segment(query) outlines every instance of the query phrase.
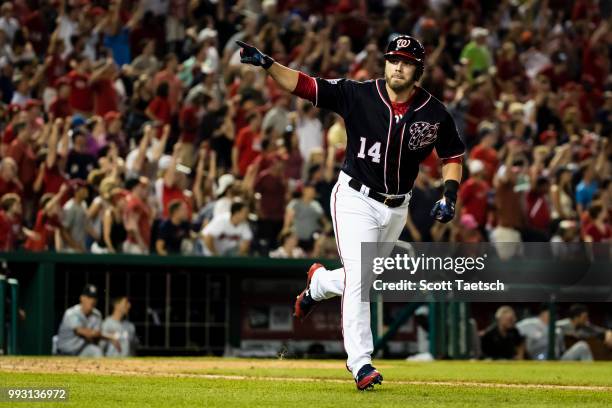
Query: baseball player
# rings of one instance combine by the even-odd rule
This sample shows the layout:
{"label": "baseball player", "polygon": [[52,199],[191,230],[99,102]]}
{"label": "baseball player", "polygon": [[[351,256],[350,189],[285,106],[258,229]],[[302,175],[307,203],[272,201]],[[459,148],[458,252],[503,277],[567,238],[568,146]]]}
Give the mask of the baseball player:
{"label": "baseball player", "polygon": [[331,79],[314,78],[281,65],[254,47],[239,41],[241,62],[263,67],[283,89],[312,102],[315,106],[334,111],[344,118],[348,137],[345,161],[331,196],[330,205],[338,250],[343,267],[335,270],[328,270],[320,264],[314,263],[308,272],[306,289],[296,298],[294,314],[297,318],[304,319],[318,302],[336,296],[342,296],[342,325],[345,349],[348,356],[346,368],[353,374],[358,390],[368,389],[382,382],[383,377],[371,364],[373,342],[370,324],[370,305],[360,299],[361,265],[361,242],[396,242],[405,224],[412,187],[419,170],[419,165],[435,149],[443,163],[444,195],[433,207],[431,215],[440,222],[446,223],[453,219],[462,166],[461,162],[465,147],[458,134],[454,121],[443,104],[417,84],[424,70],[425,51],[420,42],[411,36],[401,35],[389,42],[385,55],[385,78],[361,82],[345,79]]}

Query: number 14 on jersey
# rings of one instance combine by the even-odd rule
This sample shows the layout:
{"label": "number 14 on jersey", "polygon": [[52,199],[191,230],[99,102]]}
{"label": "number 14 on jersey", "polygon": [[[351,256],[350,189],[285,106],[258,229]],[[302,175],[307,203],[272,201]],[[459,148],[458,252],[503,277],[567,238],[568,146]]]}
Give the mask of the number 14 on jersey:
{"label": "number 14 on jersey", "polygon": [[[381,142],[375,142],[367,151],[367,155],[370,156],[372,162],[380,163],[381,153],[380,155]],[[357,156],[359,158],[365,159],[366,157],[365,153],[366,145],[366,137],[360,137],[360,150]]]}

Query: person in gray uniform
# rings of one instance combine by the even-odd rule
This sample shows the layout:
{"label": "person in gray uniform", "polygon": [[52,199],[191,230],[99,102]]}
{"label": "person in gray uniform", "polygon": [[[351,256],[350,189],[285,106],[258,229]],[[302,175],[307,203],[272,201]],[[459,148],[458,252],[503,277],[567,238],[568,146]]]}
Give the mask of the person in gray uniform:
{"label": "person in gray uniform", "polygon": [[[59,354],[86,357],[99,357],[103,356],[102,348],[97,343],[106,337],[100,331],[102,320],[102,315],[100,311],[95,308],[98,296],[98,290],[94,285],[86,284],[81,294],[79,303],[67,309],[64,314],[59,328],[57,345]],[[113,338],[105,338],[120,347],[118,341]]]}
{"label": "person in gray uniform", "polygon": [[104,336],[116,339],[119,343],[119,347],[108,341],[103,341],[100,343],[106,357],[126,357],[135,355],[135,349],[137,345],[137,339],[134,324],[126,319],[131,306],[129,299],[124,295],[113,300],[113,313],[104,320],[101,331]]}
{"label": "person in gray uniform", "polygon": [[[529,357],[534,360],[546,360],[548,355],[548,350],[549,340],[548,333],[550,314],[547,305],[541,305],[537,316],[529,317],[518,322],[516,326],[522,336],[526,337],[526,350]],[[577,342],[568,349],[564,350],[564,342],[561,334],[561,330],[557,328],[556,331],[555,358],[568,361],[591,361],[593,358],[588,344],[582,340]]]}
{"label": "person in gray uniform", "polygon": [[574,304],[569,309],[568,318],[562,319],[556,322],[557,331],[562,338],[572,338],[577,341],[572,348],[569,349],[568,352],[578,344],[583,345],[578,349],[585,358],[572,358],[572,360],[593,360],[592,351],[588,343],[589,340],[601,342],[605,346],[612,350],[612,330],[604,327],[597,326],[590,322],[589,313],[587,307],[582,304]]}

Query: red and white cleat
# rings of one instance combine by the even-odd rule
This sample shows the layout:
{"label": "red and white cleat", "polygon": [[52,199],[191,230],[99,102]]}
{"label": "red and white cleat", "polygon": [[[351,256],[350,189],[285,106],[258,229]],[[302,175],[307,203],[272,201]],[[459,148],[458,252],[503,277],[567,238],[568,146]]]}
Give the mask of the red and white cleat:
{"label": "red and white cleat", "polygon": [[316,270],[324,266],[319,263],[314,263],[310,268],[307,274],[307,278],[306,287],[296,298],[294,306],[294,317],[295,317],[301,320],[305,319],[312,311],[318,302],[313,299],[310,295],[310,284],[313,276]]}

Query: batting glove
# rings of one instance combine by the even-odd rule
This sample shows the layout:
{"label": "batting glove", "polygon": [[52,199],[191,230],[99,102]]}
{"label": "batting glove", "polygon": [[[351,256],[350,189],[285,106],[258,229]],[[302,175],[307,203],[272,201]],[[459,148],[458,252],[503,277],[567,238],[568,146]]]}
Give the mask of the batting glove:
{"label": "batting glove", "polygon": [[235,41],[241,48],[240,52],[241,62],[242,63],[250,64],[256,66],[260,66],[267,70],[275,62],[274,59],[263,53],[255,47],[251,45],[245,43],[241,41]]}
{"label": "batting glove", "polygon": [[446,198],[442,198],[436,202],[430,214],[432,216],[438,221],[442,223],[447,223],[453,219],[455,214],[455,203],[446,200]]}
{"label": "batting glove", "polygon": [[447,223],[453,219],[455,214],[455,206],[459,184],[456,180],[447,180],[445,183],[444,197],[436,202],[433,207],[430,214],[432,216],[438,221],[442,223]]}

